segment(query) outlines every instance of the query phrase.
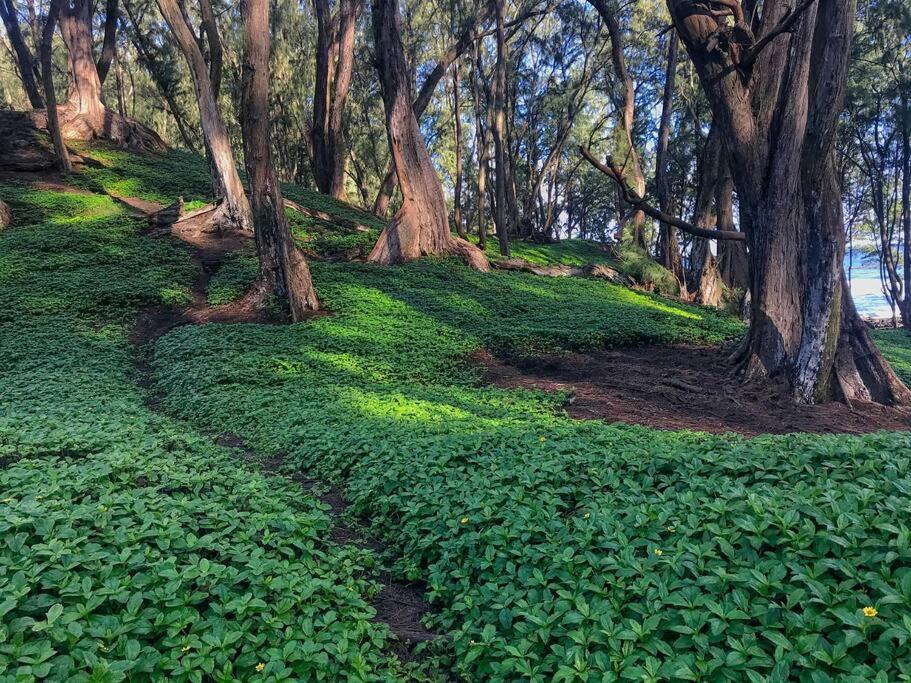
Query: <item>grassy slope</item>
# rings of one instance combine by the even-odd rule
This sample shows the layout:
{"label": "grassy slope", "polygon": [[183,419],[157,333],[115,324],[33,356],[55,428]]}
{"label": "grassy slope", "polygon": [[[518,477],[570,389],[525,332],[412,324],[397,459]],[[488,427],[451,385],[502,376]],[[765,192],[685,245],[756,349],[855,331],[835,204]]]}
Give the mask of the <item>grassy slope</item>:
{"label": "grassy slope", "polygon": [[911,385],[911,333],[903,329],[883,329],[873,331],[874,339],[883,352],[888,358],[894,369],[903,381]]}
{"label": "grassy slope", "polygon": [[[480,275],[450,263],[428,262],[397,269],[315,263],[314,279],[333,315],[290,327],[214,326],[178,329],[157,344],[153,368],[168,409],[202,427],[237,431],[264,451],[285,453],[294,464],[345,484],[356,510],[371,515],[377,531],[392,540],[402,572],[425,579],[441,610],[437,627],[451,634],[456,666],[471,680],[696,680],[894,680],[911,675],[911,535],[905,517],[911,484],[908,435],[763,437],[754,441],[572,421],[560,415],[555,396],[480,387],[465,358],[481,345],[515,353],[653,341],[714,341],[738,333],[739,325],[709,310],[681,306],[599,282],[508,274]],[[132,398],[117,401],[155,423],[182,430],[181,424],[149,416],[125,381],[126,359],[85,376],[63,427],[36,430],[32,440],[48,453],[28,459],[26,472],[69,462],[58,445],[78,429],[80,411],[122,390]],[[37,405],[24,395],[29,369],[38,366],[29,331],[18,333],[35,302],[10,317],[10,332],[19,335],[6,353],[23,355],[23,362],[1,378],[20,388],[11,406],[29,421],[82,376],[66,358],[40,378],[51,387]],[[273,482],[244,471],[207,443],[198,456],[216,464],[206,476]],[[122,317],[179,284],[141,286],[145,299],[111,302]],[[90,469],[120,445],[105,443],[75,465]],[[308,505],[285,496],[275,483],[274,506]],[[125,355],[121,327],[103,328]],[[384,671],[378,649],[368,649],[371,671]],[[45,306],[56,288],[42,284],[35,297]],[[87,425],[121,412],[90,410]],[[133,494],[132,470],[120,485],[125,501]],[[48,318],[48,322],[78,330],[77,320]],[[877,606],[878,617],[864,617],[863,606]],[[174,460],[164,448],[152,462]],[[34,493],[34,482],[18,488]]]}
{"label": "grassy slope", "polygon": [[400,665],[387,654],[388,631],[370,620],[375,612],[367,603],[376,585],[363,577],[374,559],[362,551],[327,543],[330,521],[321,504],[281,478],[263,476],[184,424],[149,412],[137,384],[126,327],[141,307],[182,300],[194,273],[186,253],[170,242],[137,239],[137,223],[108,197],[40,191],[0,183],[0,195],[12,205],[16,226],[0,233],[0,501],[0,681],[57,680],[232,680],[254,678],[259,662],[277,679],[388,680],[399,677]]}

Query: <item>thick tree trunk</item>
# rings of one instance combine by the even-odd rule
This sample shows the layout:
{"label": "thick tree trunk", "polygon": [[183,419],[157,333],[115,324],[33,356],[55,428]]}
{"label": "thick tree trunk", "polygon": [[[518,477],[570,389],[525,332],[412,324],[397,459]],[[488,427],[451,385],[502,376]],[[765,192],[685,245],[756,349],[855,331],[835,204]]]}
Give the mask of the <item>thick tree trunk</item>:
{"label": "thick tree trunk", "polygon": [[217,24],[216,17],[211,4],[211,0],[199,0],[201,27],[205,33],[208,50],[209,75],[212,91],[217,101],[220,94],[223,66],[223,50]]}
{"label": "thick tree trunk", "polygon": [[901,120],[902,155],[902,187],[901,191],[902,203],[903,268],[903,284],[904,298],[902,302],[902,316],[903,326],[907,329],[911,329],[911,107],[907,96],[902,95],[900,112]]}
{"label": "thick tree trunk", "polygon": [[260,263],[260,281],[258,285],[261,295],[274,293],[287,309],[293,321],[301,320],[309,312],[319,309],[319,302],[312,284],[309,268],[303,255],[294,245],[285,213],[281,190],[272,164],[269,107],[269,0],[241,0],[241,11],[244,27],[244,55],[242,75],[242,116],[244,155],[250,186],[256,244]]}
{"label": "thick tree trunk", "polygon": [[382,233],[369,258],[371,262],[388,264],[406,261],[433,254],[457,254],[475,268],[487,271],[490,265],[483,253],[465,240],[453,238],[449,230],[446,206],[442,188],[420,132],[411,102],[408,69],[400,34],[400,21],[397,0],[375,0],[373,4],[373,22],[379,77],[382,88],[388,140],[403,198],[402,206]]}
{"label": "thick tree trunk", "polygon": [[52,50],[53,36],[60,14],[63,0],[51,0],[48,12],[43,29],[40,50],[42,65],[41,69],[46,101],[48,105],[47,110],[48,128],[61,171],[70,172],[72,168],[67,149],[64,142],[57,111],[52,65]]}
{"label": "thick tree trunk", "polygon": [[158,6],[176,39],[189,68],[199,109],[202,131],[212,163],[215,196],[220,198],[219,208],[213,219],[215,226],[220,229],[252,230],[251,210],[238,173],[226,127],[213,92],[206,64],[198,45],[175,0],[158,0]]}
{"label": "thick tree trunk", "polygon": [[844,231],[839,182],[835,162],[835,136],[844,93],[855,9],[853,0],[817,0],[794,8],[784,0],[765,0],[758,40],[744,21],[740,5],[733,3],[734,26],[728,24],[726,18],[701,11],[694,0],[667,0],[674,22],[694,63],[725,144],[747,234],[750,259],[752,313],[749,333],[740,360],[748,377],[773,377],[788,385],[797,401],[808,403],[842,397],[847,400],[871,400],[883,403],[910,403],[911,396],[874,345],[847,292],[843,275]]}
{"label": "thick tree trunk", "polygon": [[[677,66],[678,37],[675,31],[670,31],[668,39],[668,53],[656,156],[655,184],[659,207],[664,212],[670,214],[676,213],[672,207],[667,172],[667,161]],[[658,243],[658,261],[677,278],[683,298],[687,296],[687,287],[676,229],[671,225],[661,222]]]}
{"label": "thick tree trunk", "polygon": [[41,77],[37,62],[27,47],[21,32],[15,5],[12,0],[0,0],[0,18],[3,22],[16,59],[16,65],[19,71],[21,81],[32,108],[39,109],[44,107],[44,99],[40,92],[38,84]]}

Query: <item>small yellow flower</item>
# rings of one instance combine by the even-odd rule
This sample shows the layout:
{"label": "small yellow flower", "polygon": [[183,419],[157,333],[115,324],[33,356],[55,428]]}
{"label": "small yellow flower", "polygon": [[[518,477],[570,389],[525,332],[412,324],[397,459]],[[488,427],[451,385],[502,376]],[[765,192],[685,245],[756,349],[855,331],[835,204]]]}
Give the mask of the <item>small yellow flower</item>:
{"label": "small yellow flower", "polygon": [[659,548],[657,548],[654,550],[654,554],[657,556],[659,556],[663,555],[663,551]]}
{"label": "small yellow flower", "polygon": [[474,640],[470,640],[470,645],[472,645],[472,646],[476,645],[476,641]]}
{"label": "small yellow flower", "polygon": [[9,497],[8,498],[4,498],[1,502],[5,504],[7,504],[13,501],[13,498]]}
{"label": "small yellow flower", "polygon": [[666,531],[670,533],[674,533],[675,531],[675,527],[671,526],[667,526],[669,527],[666,527]]}
{"label": "small yellow flower", "polygon": [[181,650],[183,652],[187,652],[191,649],[189,645],[185,645]]}
{"label": "small yellow flower", "polygon": [[863,613],[865,617],[872,618],[876,617],[878,614],[878,610],[874,607],[868,606],[863,608]]}
{"label": "small yellow flower", "polygon": [[263,662],[259,662],[256,666],[255,668],[257,672],[261,672],[265,669],[265,665]]}
{"label": "small yellow flower", "polygon": [[109,649],[103,642],[99,642],[98,645],[99,650],[103,652],[107,652]]}
{"label": "small yellow flower", "polygon": [[460,524],[465,525],[469,523],[469,517],[465,516],[460,519]]}
{"label": "small yellow flower", "polygon": [[546,437],[542,435],[543,436],[539,436],[539,442],[543,443],[546,441]]}
{"label": "small yellow flower", "polygon": [[589,512],[585,512],[583,516],[584,519],[588,519],[590,517],[590,513]]}

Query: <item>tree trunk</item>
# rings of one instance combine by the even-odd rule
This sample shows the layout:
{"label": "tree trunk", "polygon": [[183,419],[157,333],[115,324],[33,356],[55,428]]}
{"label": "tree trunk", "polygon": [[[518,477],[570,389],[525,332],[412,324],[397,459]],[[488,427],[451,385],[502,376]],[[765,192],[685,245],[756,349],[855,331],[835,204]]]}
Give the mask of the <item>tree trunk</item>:
{"label": "tree trunk", "polygon": [[[615,132],[614,148],[612,154],[624,172],[624,179],[629,187],[633,188],[640,197],[644,196],[646,187],[645,178],[640,159],[633,142],[632,135],[635,116],[635,85],[629,73],[625,60],[623,35],[615,15],[605,0],[589,0],[601,17],[609,34],[611,42],[611,57],[615,75],[619,82],[621,91],[616,103],[620,115]],[[618,242],[629,238],[636,244],[645,248],[644,224],[645,216],[642,211],[635,208],[622,219],[618,227]]]}
{"label": "tree trunk", "polygon": [[442,188],[420,132],[412,105],[407,64],[400,36],[400,21],[397,0],[374,0],[372,9],[377,65],[383,96],[388,140],[403,198],[402,206],[382,233],[369,258],[371,262],[387,264],[406,261],[433,254],[457,254],[475,268],[487,271],[490,265],[483,253],[465,240],[453,238],[449,230],[446,206]]}
{"label": "tree trunk", "polygon": [[[718,254],[718,273],[725,285],[730,289],[746,291],[749,287],[749,266],[745,243],[720,239],[717,244]],[[716,183],[715,193],[716,225],[719,230],[736,231],[733,216],[733,181],[727,167],[726,161],[722,161],[719,167],[719,177]]]}
{"label": "tree trunk", "polygon": [[259,296],[274,293],[290,313],[292,321],[301,320],[309,312],[319,309],[319,302],[312,284],[309,268],[303,255],[294,245],[285,213],[281,190],[272,164],[269,107],[269,0],[241,0],[241,11],[244,28],[244,56],[242,70],[242,111],[241,116],[245,164],[250,184],[255,237],[260,266]]}
{"label": "tree trunk", "polygon": [[13,0],[0,0],[0,16],[6,29],[16,60],[16,65],[19,71],[21,81],[32,108],[37,109],[44,107],[44,100],[39,89],[38,82],[41,78],[36,59],[32,55],[25,42],[20,29],[18,16]]}
{"label": "tree trunk", "polygon": [[47,111],[48,127],[60,168],[63,172],[70,172],[72,168],[67,149],[64,142],[57,111],[52,65],[52,52],[53,36],[60,14],[63,0],[52,0],[48,12],[43,29],[40,50],[42,65],[41,71],[45,93],[45,99],[48,104]]}
{"label": "tree trunk", "polygon": [[487,219],[485,213],[487,186],[489,147],[489,129],[483,124],[481,116],[481,98],[479,82],[483,77],[483,72],[481,60],[481,45],[479,41],[476,46],[475,59],[475,72],[473,80],[474,108],[475,106],[476,150],[478,163],[477,190],[477,217],[479,244],[481,250],[486,252],[487,238]]}
{"label": "tree trunk", "polygon": [[496,15],[496,34],[497,54],[495,68],[493,90],[493,112],[492,129],[495,159],[495,175],[494,179],[496,200],[494,210],[496,228],[501,256],[509,257],[509,236],[514,230],[515,226],[511,224],[507,203],[507,191],[509,176],[507,169],[508,161],[508,152],[505,137],[505,107],[507,62],[504,25],[504,0],[494,0]]}
{"label": "tree trunk", "polygon": [[158,6],[176,39],[189,68],[200,113],[200,122],[207,149],[211,156],[215,196],[220,198],[219,210],[213,218],[214,224],[218,229],[252,230],[251,209],[239,177],[226,127],[215,98],[205,60],[175,0],[158,0]]}
{"label": "tree trunk", "polygon": [[455,163],[453,220],[457,234],[462,238],[467,238],[467,232],[462,220],[462,185],[463,175],[462,152],[462,128],[460,102],[460,75],[459,64],[453,64],[452,82],[453,124]]}
{"label": "tree trunk", "polygon": [[[669,214],[675,213],[671,205],[670,190],[667,176],[668,150],[676,77],[678,41],[676,31],[670,31],[668,39],[668,53],[660,123],[659,127],[655,177],[656,191],[660,209]],[[658,243],[658,260],[677,280],[680,286],[681,295],[685,297],[687,293],[687,288],[676,230],[672,225],[661,222]]]}
{"label": "tree trunk", "polygon": [[209,74],[212,91],[217,102],[220,94],[223,66],[223,51],[215,15],[210,0],[199,0],[201,24],[208,46],[208,54]]}
{"label": "tree trunk", "polygon": [[333,18],[328,0],[314,0],[318,27],[316,70],[311,141],[314,177],[318,188],[321,192],[342,200],[346,199],[345,184],[348,155],[344,139],[344,111],[350,87],[353,63],[356,22],[362,7],[361,0],[340,0],[337,18]]}
{"label": "tree trunk", "polygon": [[902,94],[900,112],[901,120],[902,156],[902,187],[901,191],[903,251],[903,287],[904,297],[901,308],[903,326],[907,329],[911,329],[911,107],[907,96]]}
{"label": "tree trunk", "polygon": [[105,21],[102,48],[98,61],[96,63],[96,69],[100,83],[104,84],[111,65],[116,55],[116,34],[118,18],[118,0],[107,0],[105,7]]}
{"label": "tree trunk", "polygon": [[732,4],[733,26],[723,17],[702,11],[695,0],[667,0],[674,23],[694,63],[725,144],[747,234],[751,275],[752,323],[739,360],[748,377],[775,378],[789,386],[797,402],[809,403],[837,398],[909,404],[911,396],[874,345],[847,292],[843,272],[844,228],[834,146],[838,119],[842,106],[855,11],[854,0],[818,0],[794,8],[785,0],[765,0],[758,40],[745,22],[739,3]]}

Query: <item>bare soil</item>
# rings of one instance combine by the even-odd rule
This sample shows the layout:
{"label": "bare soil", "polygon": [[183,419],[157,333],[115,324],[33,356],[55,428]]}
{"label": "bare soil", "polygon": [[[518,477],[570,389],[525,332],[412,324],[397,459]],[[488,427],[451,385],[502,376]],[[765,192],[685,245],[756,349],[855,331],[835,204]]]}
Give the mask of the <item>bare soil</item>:
{"label": "bare soil", "polygon": [[798,432],[859,434],[884,430],[911,431],[911,410],[866,403],[831,403],[813,406],[798,406],[778,386],[746,383],[732,375],[720,348],[680,346],[644,346],[635,348],[558,356],[545,356],[506,361],[483,351],[474,358],[483,368],[485,381],[496,386],[568,392],[570,397],[565,408],[570,416],[579,419],[598,419],[613,423],[639,424],[661,429],[702,431],[713,433],[735,432],[747,436]]}

